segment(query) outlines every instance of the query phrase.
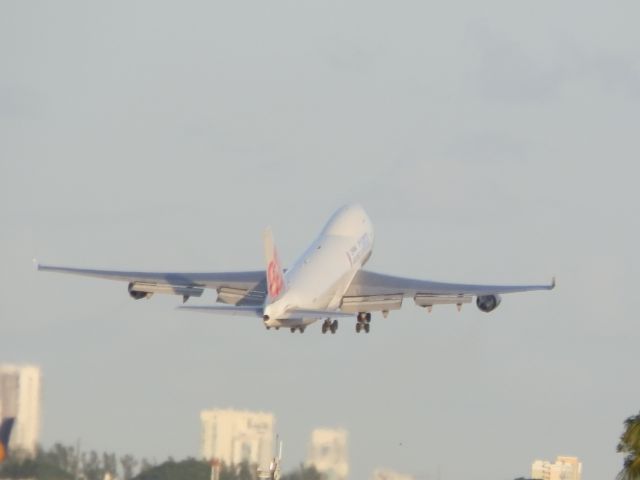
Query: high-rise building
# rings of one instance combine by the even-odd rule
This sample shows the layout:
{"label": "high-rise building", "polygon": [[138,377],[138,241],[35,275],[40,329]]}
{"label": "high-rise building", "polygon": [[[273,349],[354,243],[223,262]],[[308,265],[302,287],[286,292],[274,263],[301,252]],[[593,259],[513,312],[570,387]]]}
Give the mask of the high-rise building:
{"label": "high-rise building", "polygon": [[531,476],[533,480],[581,480],[582,463],[576,457],[558,456],[555,463],[544,460],[536,460],[532,463],[531,472]]}
{"label": "high-rise building", "polygon": [[325,475],[328,480],[347,480],[349,471],[347,440],[348,436],[347,431],[343,429],[316,429],[312,431],[307,464],[309,466],[314,466],[317,470]]}
{"label": "high-rise building", "polygon": [[401,474],[397,472],[393,471],[389,469],[377,468],[373,473],[371,479],[374,480],[414,480],[414,477],[410,475]]}
{"label": "high-rise building", "polygon": [[0,369],[0,418],[9,417],[16,417],[9,446],[13,450],[19,450],[31,456],[35,455],[40,433],[41,401],[41,375],[39,366],[27,365],[19,365],[1,364]]}
{"label": "high-rise building", "polygon": [[201,445],[201,456],[208,460],[217,459],[228,465],[236,465],[247,460],[250,464],[269,465],[272,456],[273,436],[275,419],[272,413],[244,411],[229,409],[212,409],[202,411],[200,415],[202,428]]}

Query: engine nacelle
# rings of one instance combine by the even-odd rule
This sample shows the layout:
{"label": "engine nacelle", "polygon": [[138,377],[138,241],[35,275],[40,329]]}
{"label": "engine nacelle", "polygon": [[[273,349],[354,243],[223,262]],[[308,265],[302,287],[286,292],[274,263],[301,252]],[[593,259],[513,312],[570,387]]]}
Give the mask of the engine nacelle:
{"label": "engine nacelle", "polygon": [[483,295],[477,297],[476,302],[477,307],[483,312],[487,313],[492,311],[500,305],[501,301],[501,295]]}
{"label": "engine nacelle", "polygon": [[139,299],[151,297],[154,293],[176,295],[182,296],[185,301],[192,296],[196,297],[200,297],[204,291],[203,287],[186,285],[161,284],[142,282],[131,282],[128,286],[128,290],[131,297],[135,299]]}
{"label": "engine nacelle", "polygon": [[136,290],[135,288],[135,284],[133,283],[129,283],[128,288],[129,295],[134,299],[137,300],[149,297],[153,294],[152,293],[143,291]]}

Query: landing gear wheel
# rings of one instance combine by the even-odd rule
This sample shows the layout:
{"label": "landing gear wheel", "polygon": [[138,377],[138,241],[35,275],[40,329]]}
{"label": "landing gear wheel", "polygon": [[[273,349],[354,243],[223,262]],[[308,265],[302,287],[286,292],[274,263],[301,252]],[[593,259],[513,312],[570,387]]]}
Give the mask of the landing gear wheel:
{"label": "landing gear wheel", "polygon": [[322,333],[324,334],[328,333],[326,332],[331,329],[331,323],[329,319],[325,319],[323,322],[322,327]]}
{"label": "landing gear wheel", "polygon": [[359,322],[357,323],[356,324],[356,333],[360,333],[362,326],[363,325]]}
{"label": "landing gear wheel", "polygon": [[301,334],[304,333],[305,329],[305,327],[299,327],[299,331]]}
{"label": "landing gear wheel", "polygon": [[332,323],[330,323],[330,327],[329,327],[332,334],[335,334],[338,328],[338,321],[334,319]]}
{"label": "landing gear wheel", "polygon": [[296,329],[295,327],[291,327],[290,329],[291,333],[293,333],[297,330]]}
{"label": "landing gear wheel", "polygon": [[370,329],[370,325],[371,324],[367,323],[363,325],[364,331],[367,333],[369,333]]}

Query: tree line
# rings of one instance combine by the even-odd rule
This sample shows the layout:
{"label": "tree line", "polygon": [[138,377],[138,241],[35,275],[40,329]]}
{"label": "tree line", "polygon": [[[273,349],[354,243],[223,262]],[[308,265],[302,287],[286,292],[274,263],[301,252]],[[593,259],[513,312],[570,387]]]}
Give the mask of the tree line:
{"label": "tree line", "polygon": [[[208,462],[192,458],[176,461],[171,458],[159,464],[145,458],[139,459],[129,454],[118,456],[114,453],[92,451],[79,453],[76,447],[56,443],[49,449],[38,448],[35,456],[31,457],[21,452],[12,451],[10,456],[0,467],[0,479],[76,480],[211,480],[211,467]],[[221,465],[220,480],[257,480],[257,465],[250,465],[247,461],[236,465]],[[323,476],[312,467],[308,468],[301,465],[297,470],[282,475],[281,480],[324,480]]]}
{"label": "tree line", "polygon": [[34,457],[23,452],[14,450],[4,464],[0,465],[0,478],[33,478],[51,480],[104,480],[107,475],[124,480],[131,480],[138,474],[153,467],[154,463],[144,458],[140,460],[129,454],[118,457],[115,453],[90,451],[79,453],[77,447],[57,443],[47,450],[39,446]]}
{"label": "tree line", "polygon": [[[211,480],[211,467],[208,462],[192,458],[176,462],[171,458],[159,465],[144,458],[139,460],[130,454],[118,456],[114,453],[99,453],[95,451],[79,453],[77,448],[56,443],[49,449],[38,448],[35,458],[13,450],[10,456],[0,467],[0,479],[76,480],[103,480],[107,479],[120,480]],[[625,455],[622,469],[617,476],[618,480],[640,480],[640,413],[625,419],[624,428],[618,443],[617,450]],[[220,480],[257,480],[257,466],[244,462],[238,465],[230,466],[223,465],[220,474]],[[308,468],[302,465],[297,470],[282,475],[281,480],[327,480],[312,467]]]}

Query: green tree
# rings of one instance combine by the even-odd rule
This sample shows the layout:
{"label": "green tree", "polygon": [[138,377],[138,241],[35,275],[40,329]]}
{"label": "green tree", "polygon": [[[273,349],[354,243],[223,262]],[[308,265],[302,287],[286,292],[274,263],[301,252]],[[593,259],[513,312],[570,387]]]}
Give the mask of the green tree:
{"label": "green tree", "polygon": [[154,463],[153,463],[145,458],[142,458],[141,462],[140,460],[140,473],[141,473],[150,469],[154,467],[155,466]]}
{"label": "green tree", "polygon": [[100,459],[100,457],[97,452],[92,450],[88,454],[83,452],[82,457],[82,470],[84,475],[87,480],[103,480],[105,472],[106,472],[103,464]]}
{"label": "green tree", "polygon": [[138,462],[132,455],[127,454],[120,458],[120,462],[122,469],[123,480],[130,480],[133,478],[135,470],[137,466]]}
{"label": "green tree", "polygon": [[53,463],[50,458],[47,458],[46,452],[39,451],[35,458],[31,458],[19,452],[13,452],[6,462],[0,466],[0,478],[16,479],[35,478],[39,480],[73,480],[73,475]]}
{"label": "green tree", "polygon": [[313,466],[309,467],[305,467],[301,463],[299,470],[292,472],[287,473],[283,475],[281,480],[325,480],[325,476],[316,470]]}
{"label": "green tree", "polygon": [[102,464],[104,471],[110,473],[113,477],[117,476],[118,472],[118,463],[116,455],[113,453],[102,453]]}
{"label": "green tree", "polygon": [[621,436],[617,447],[617,451],[625,454],[623,469],[618,475],[618,480],[640,480],[640,412],[637,415],[627,418],[624,423],[625,429]]}
{"label": "green tree", "polygon": [[211,469],[208,463],[191,458],[179,462],[169,461],[163,463],[157,466],[151,467],[143,471],[134,478],[134,480],[210,480]]}
{"label": "green tree", "polygon": [[238,467],[236,477],[237,480],[254,480],[257,469],[256,467],[252,468],[247,461],[243,461]]}
{"label": "green tree", "polygon": [[45,451],[40,448],[37,455],[38,460],[48,464],[53,465],[67,472],[74,472],[77,464],[77,456],[74,447],[66,446],[60,443],[55,443],[50,449]]}
{"label": "green tree", "polygon": [[222,464],[220,468],[220,480],[237,480],[235,467],[232,465],[227,465],[223,463]]}

